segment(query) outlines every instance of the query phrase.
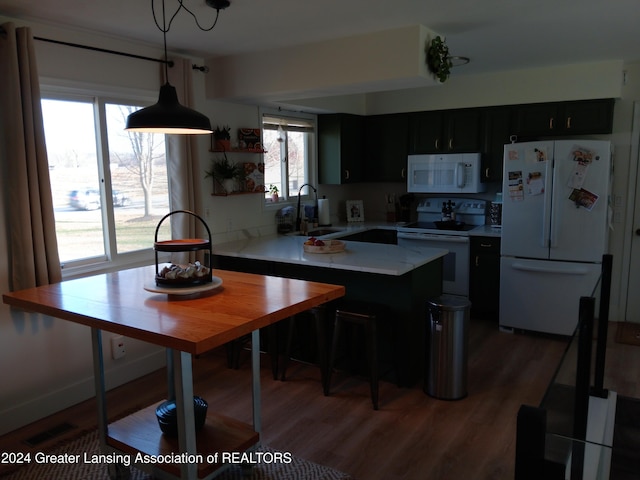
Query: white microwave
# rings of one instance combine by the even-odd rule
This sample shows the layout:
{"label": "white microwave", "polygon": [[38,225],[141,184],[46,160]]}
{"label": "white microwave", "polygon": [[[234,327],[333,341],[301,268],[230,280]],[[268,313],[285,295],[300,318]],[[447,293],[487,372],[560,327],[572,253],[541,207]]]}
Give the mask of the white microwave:
{"label": "white microwave", "polygon": [[408,155],[407,191],[414,193],[478,193],[486,191],[486,185],[481,182],[481,153],[463,153],[459,154],[438,154]]}

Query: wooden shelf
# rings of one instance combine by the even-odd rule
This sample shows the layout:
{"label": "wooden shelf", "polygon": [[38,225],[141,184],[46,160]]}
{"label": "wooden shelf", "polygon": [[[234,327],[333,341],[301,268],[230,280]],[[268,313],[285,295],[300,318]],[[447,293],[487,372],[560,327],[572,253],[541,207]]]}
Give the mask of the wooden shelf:
{"label": "wooden shelf", "polygon": [[[113,423],[108,425],[107,444],[123,452],[134,455],[139,452],[152,456],[179,454],[178,439],[164,435],[160,430],[155,413],[156,405],[152,405]],[[205,425],[196,435],[196,449],[205,459],[216,452],[222,452],[237,451],[244,452],[259,441],[259,435],[251,426],[244,423],[212,412],[208,412]],[[220,464],[198,463],[198,477],[203,478],[224,465]],[[180,476],[179,464],[171,463],[160,463],[155,465],[176,476]]]}
{"label": "wooden shelf", "polygon": [[211,152],[218,153],[235,153],[256,154],[260,154],[267,153],[266,150],[262,149],[246,149],[232,148],[228,150],[218,149],[212,149],[208,150]]}
{"label": "wooden shelf", "polygon": [[259,194],[263,195],[265,194],[264,190],[263,192],[258,192],[250,191],[252,192],[238,191],[240,192],[221,193],[213,193],[210,195],[215,196],[233,196],[242,195]]}

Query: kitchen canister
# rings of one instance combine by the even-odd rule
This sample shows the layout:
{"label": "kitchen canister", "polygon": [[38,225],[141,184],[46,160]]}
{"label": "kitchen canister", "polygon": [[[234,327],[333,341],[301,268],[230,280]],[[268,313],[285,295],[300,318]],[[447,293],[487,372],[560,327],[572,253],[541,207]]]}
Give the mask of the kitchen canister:
{"label": "kitchen canister", "polygon": [[318,222],[320,226],[326,226],[331,224],[330,220],[329,201],[326,197],[321,198],[323,199],[318,199]]}

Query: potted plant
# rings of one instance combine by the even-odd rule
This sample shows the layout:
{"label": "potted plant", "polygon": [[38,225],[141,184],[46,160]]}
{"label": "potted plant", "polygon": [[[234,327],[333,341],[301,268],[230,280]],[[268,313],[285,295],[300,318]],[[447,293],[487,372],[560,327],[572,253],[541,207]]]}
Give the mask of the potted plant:
{"label": "potted plant", "polygon": [[210,170],[205,173],[207,177],[211,176],[222,185],[226,193],[234,192],[235,188],[235,180],[242,175],[242,167],[229,161],[226,156],[213,162]]}
{"label": "potted plant", "polygon": [[231,146],[230,135],[230,128],[228,125],[223,127],[217,126],[213,134],[215,139],[214,149],[216,150],[229,151]]}
{"label": "potted plant", "polygon": [[436,77],[441,82],[445,82],[448,78],[450,74],[450,70],[452,66],[448,47],[445,42],[440,36],[436,36],[430,43],[427,52],[427,64],[429,69]]}
{"label": "potted plant", "polygon": [[273,184],[270,184],[269,191],[269,192],[271,195],[271,199],[274,203],[279,201],[279,191],[277,186]]}

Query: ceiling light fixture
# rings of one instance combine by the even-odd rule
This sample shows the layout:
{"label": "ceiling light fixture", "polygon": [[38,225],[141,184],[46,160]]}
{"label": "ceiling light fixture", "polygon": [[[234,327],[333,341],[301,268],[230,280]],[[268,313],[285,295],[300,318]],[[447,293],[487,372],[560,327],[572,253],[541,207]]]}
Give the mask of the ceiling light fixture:
{"label": "ceiling light fixture", "polygon": [[173,134],[207,134],[212,133],[211,123],[208,117],[179,103],[176,90],[168,81],[168,67],[170,63],[168,59],[166,35],[170,28],[173,20],[182,8],[193,17],[198,28],[204,31],[209,31],[213,29],[217,22],[220,10],[227,8],[231,3],[227,0],[206,0],[206,4],[216,10],[216,17],[211,27],[204,28],[200,25],[196,16],[184,5],[183,0],[178,0],[179,5],[167,24],[166,19],[165,0],[162,0],[162,27],[158,22],[154,6],[155,0],[151,0],[151,7],[155,24],[163,34],[164,46],[165,84],[161,86],[157,103],[148,107],[139,110],[129,115],[127,119],[125,130],[139,132]]}

